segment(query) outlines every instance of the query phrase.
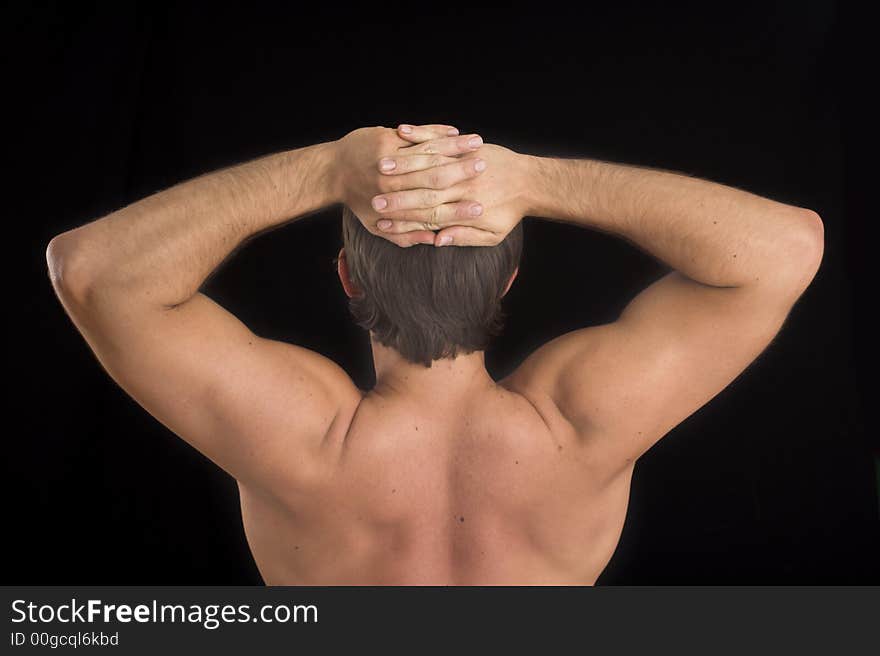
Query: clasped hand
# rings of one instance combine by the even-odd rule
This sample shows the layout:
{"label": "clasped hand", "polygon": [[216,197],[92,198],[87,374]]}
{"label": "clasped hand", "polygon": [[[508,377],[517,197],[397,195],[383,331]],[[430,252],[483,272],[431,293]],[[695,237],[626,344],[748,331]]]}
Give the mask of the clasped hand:
{"label": "clasped hand", "polygon": [[366,229],[402,247],[418,244],[473,246],[490,246],[499,244],[525,214],[526,175],[523,157],[506,148],[484,143],[478,134],[461,135],[453,126],[433,124],[417,126],[404,124],[395,129],[379,127],[355,130],[338,141],[338,157],[340,192],[342,199],[359,218]]}

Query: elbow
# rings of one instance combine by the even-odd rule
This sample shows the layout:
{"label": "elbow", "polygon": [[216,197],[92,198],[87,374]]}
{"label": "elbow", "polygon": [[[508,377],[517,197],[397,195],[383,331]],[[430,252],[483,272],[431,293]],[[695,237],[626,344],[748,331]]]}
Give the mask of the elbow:
{"label": "elbow", "polygon": [[787,280],[789,286],[800,296],[809,286],[817,274],[824,256],[824,225],[820,217],[816,212],[806,209],[798,209],[799,214],[797,222],[792,231],[792,235],[784,251],[785,269],[788,273]]}
{"label": "elbow", "polygon": [[811,279],[819,269],[824,255],[824,245],[825,241],[824,224],[821,218],[815,211],[804,208],[801,221],[803,228],[799,243],[799,253],[801,263],[810,274]]}
{"label": "elbow", "polygon": [[88,259],[80,247],[75,244],[75,237],[68,232],[55,236],[49,243],[46,250],[46,259],[49,277],[56,294],[66,303],[73,303],[80,304],[86,301],[94,288],[94,284],[96,277],[88,263]]}

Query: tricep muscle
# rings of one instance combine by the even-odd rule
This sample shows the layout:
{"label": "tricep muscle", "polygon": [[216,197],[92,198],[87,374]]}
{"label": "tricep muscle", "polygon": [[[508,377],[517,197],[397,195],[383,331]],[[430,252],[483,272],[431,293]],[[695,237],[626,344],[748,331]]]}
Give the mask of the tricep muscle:
{"label": "tricep muscle", "polygon": [[754,288],[719,288],[698,283],[675,271],[649,286],[630,303],[616,322],[575,331],[552,341],[530,356],[517,374],[523,386],[546,391],[577,432],[600,444],[609,457],[622,463],[639,457],[665,434],[729,385],[768,345],[780,329],[797,295]]}
{"label": "tricep muscle", "polygon": [[155,418],[238,479],[263,485],[284,484],[309,470],[322,438],[347,395],[357,390],[339,366],[317,354],[295,346],[258,337],[231,314],[203,294],[198,294],[175,308],[162,309],[114,303],[93,311],[71,312],[72,317],[109,375]]}

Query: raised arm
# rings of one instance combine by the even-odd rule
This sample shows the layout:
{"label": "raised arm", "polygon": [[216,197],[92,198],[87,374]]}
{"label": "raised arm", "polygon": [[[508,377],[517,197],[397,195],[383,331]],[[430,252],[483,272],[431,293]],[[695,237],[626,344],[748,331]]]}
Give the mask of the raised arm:
{"label": "raised arm", "polygon": [[624,236],[675,269],[640,293],[626,308],[616,322],[566,335],[545,346],[526,363],[519,379],[549,390],[561,411],[582,434],[607,442],[610,453],[625,461],[638,457],[666,433],[725,388],[768,346],[783,324],[790,310],[818,269],[823,254],[823,225],[814,212],[765,199],[733,188],[677,174],[592,161],[532,159],[531,212]]}
{"label": "raised arm", "polygon": [[487,207],[482,217],[445,226],[435,240],[450,237],[453,244],[497,244],[522,215],[546,217],[612,233],[630,240],[675,269],[635,297],[616,322],[569,333],[538,349],[506,382],[539,401],[548,399],[583,438],[604,443],[610,456],[622,464],[639,456],[666,433],[728,385],[766,348],[783,324],[791,308],[815,275],[823,255],[823,225],[814,212],[780,203],[722,185],[673,173],[587,160],[561,160],[523,156],[495,146],[485,146],[480,154],[496,174],[472,181],[472,197]]}
{"label": "raised arm", "polygon": [[[149,197],[101,219],[54,237],[47,250],[48,269],[55,289],[65,309],[110,376],[158,420],[239,479],[264,485],[286,484],[314,472],[322,440],[341,411],[360,400],[360,392],[340,368],[324,357],[293,345],[260,338],[229,313],[198,291],[205,278],[237,247],[249,238],[338,201],[365,208],[358,215],[370,222],[369,201],[380,180],[374,168],[381,157],[410,146],[387,128],[364,128],[337,141],[281,153],[206,175]],[[402,246],[433,238],[432,233],[412,233],[397,240]],[[445,137],[448,126],[431,126]]]}

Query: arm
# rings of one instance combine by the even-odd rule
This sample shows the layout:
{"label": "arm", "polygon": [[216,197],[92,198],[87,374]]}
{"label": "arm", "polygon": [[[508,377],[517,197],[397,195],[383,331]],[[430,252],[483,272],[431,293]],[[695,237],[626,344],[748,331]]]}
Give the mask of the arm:
{"label": "arm", "polygon": [[[197,290],[210,273],[247,238],[337,201],[332,172],[333,144],[322,144],[271,156],[191,180],[52,239],[47,251],[51,279],[62,304],[108,374],[154,417],[237,478],[248,481],[271,476],[284,480],[303,475],[338,408],[337,398],[350,399],[357,391],[341,370],[324,358],[298,347],[259,338],[233,316]],[[297,459],[283,458],[286,436]]]}
{"label": "arm", "polygon": [[381,127],[355,131],[339,141],[284,152],[197,178],[152,196],[101,219],[55,237],[48,246],[47,258],[53,285],[65,309],[110,376],[158,420],[240,480],[272,486],[314,474],[322,441],[337,414],[360,400],[360,393],[341,369],[329,360],[296,346],[261,338],[197,290],[209,274],[246,239],[333,203],[366,204],[380,177],[372,172],[379,157],[409,145]]}
{"label": "arm", "polygon": [[[728,385],[763,351],[780,329],[790,309],[816,273],[823,254],[823,226],[817,214],[725,186],[677,174],[594,161],[560,160],[525,156],[488,144],[480,152],[492,173],[470,182],[469,196],[486,208],[482,216],[469,221],[451,221],[443,226],[434,243],[446,237],[455,245],[497,245],[523,215],[546,217],[616,234],[635,243],[675,269],[635,297],[616,322],[569,333],[536,350],[505,383],[538,401],[549,400],[584,439],[605,443],[603,451],[620,464],[638,457],[666,433]],[[407,230],[405,197],[391,196],[388,216],[396,233]]]}
{"label": "arm", "polygon": [[515,376],[516,383],[546,391],[579,433],[607,444],[611,457],[620,463],[637,458],[666,433],[729,385],[768,345],[781,328],[791,308],[815,275],[823,254],[823,225],[815,212],[771,201],[733,188],[677,174],[599,162],[530,158],[529,213],[610,232],[632,241],[675,269],[639,294],[615,322],[562,336],[537,351]]}

